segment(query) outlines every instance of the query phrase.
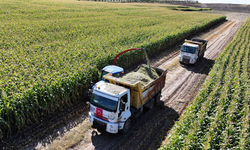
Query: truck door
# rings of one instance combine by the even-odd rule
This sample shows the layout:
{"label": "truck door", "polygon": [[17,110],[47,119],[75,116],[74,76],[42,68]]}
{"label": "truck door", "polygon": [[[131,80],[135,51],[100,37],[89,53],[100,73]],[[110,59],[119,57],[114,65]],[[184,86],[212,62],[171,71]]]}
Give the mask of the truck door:
{"label": "truck door", "polygon": [[120,118],[123,114],[124,113],[128,110],[129,106],[128,108],[128,94],[127,93],[121,97],[120,102],[119,109],[119,113],[118,118]]}

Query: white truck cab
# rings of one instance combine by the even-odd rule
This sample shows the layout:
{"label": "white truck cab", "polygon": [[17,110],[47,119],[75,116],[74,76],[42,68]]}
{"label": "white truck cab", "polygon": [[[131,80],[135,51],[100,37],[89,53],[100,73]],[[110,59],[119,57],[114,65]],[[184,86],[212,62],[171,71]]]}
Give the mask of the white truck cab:
{"label": "white truck cab", "polygon": [[120,130],[123,134],[124,133],[128,132],[133,122],[142,114],[144,107],[151,110],[155,104],[160,102],[161,91],[165,84],[165,79],[167,71],[156,67],[152,68],[158,76],[158,77],[147,80],[149,82],[141,82],[150,77],[149,73],[140,74],[139,71],[142,70],[151,69],[146,65],[140,65],[136,70],[132,71],[130,75],[133,75],[140,78],[134,81],[128,78],[118,77],[113,76],[112,73],[107,74],[103,76],[104,81],[99,81],[94,87],[92,93],[92,97],[90,103],[89,120],[93,128],[97,128],[97,131],[104,130],[110,133],[116,133]]}
{"label": "white truck cab", "polygon": [[113,65],[109,65],[107,66],[106,66],[102,69],[101,74],[101,80],[93,85],[91,86],[89,86],[89,88],[87,92],[87,99],[91,100],[89,99],[91,99],[92,92],[96,85],[97,86],[99,84],[106,82],[104,78],[102,77],[105,76],[105,75],[110,73],[113,75],[111,76],[120,77],[123,75],[124,71],[124,69],[118,66]]}
{"label": "white truck cab", "polygon": [[192,44],[188,43],[184,43],[182,46],[180,54],[179,61],[182,62],[191,64],[195,64],[198,58],[199,46],[199,45]]}
{"label": "white truck cab", "polygon": [[180,51],[179,60],[181,63],[194,64],[200,59],[204,57],[204,54],[206,50],[207,42],[206,40],[198,39],[192,39],[190,40],[185,40],[184,44],[182,46]]}
{"label": "white truck cab", "polygon": [[[130,118],[131,114],[130,109],[130,89],[124,88],[124,87],[113,84],[106,82],[101,82],[94,87],[92,96],[90,104],[89,120],[92,125],[98,129],[100,129],[101,128],[110,133],[118,133],[118,131],[124,128],[124,125],[127,119]],[[131,123],[131,120],[130,122],[129,127]]]}

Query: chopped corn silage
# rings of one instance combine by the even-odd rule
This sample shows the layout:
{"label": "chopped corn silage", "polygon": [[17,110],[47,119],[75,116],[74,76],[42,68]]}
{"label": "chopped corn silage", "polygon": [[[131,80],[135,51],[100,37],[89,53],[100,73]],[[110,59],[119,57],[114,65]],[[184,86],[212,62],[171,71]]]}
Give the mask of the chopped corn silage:
{"label": "chopped corn silage", "polygon": [[129,73],[122,77],[122,80],[126,80],[125,81],[130,83],[133,84],[139,81],[141,82],[142,87],[144,87],[150,83],[151,82],[152,82],[159,77],[159,76],[155,70],[154,68],[153,70],[153,68],[146,65],[141,66],[136,72],[133,72]]}

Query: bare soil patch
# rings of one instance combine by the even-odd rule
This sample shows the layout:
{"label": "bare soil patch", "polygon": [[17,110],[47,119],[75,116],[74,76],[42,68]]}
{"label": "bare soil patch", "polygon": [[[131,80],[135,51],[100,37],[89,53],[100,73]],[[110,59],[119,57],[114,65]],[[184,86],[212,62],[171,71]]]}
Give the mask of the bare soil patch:
{"label": "bare soil patch", "polygon": [[[158,148],[161,142],[167,134],[167,133],[178,119],[181,114],[185,111],[185,109],[195,97],[213,65],[215,60],[223,49],[233,38],[235,34],[240,27],[242,23],[246,18],[245,16],[240,17],[236,14],[230,14],[230,19],[233,21],[227,21],[216,28],[208,32],[195,36],[197,38],[208,40],[208,46],[205,54],[205,58],[195,65],[182,65],[178,62],[179,46],[175,48],[173,46],[173,53],[158,59],[152,63],[152,66],[157,66],[163,69],[167,69],[170,71],[167,73],[165,87],[162,92],[162,96],[161,100],[164,101],[165,105],[164,109],[155,108],[149,112],[144,112],[145,114],[139,118],[129,133],[125,134],[118,134],[114,135],[104,132],[105,133],[100,133],[93,129],[85,133],[91,136],[92,142],[88,143],[84,140],[72,149],[83,149],[81,148],[90,149],[154,149]],[[165,55],[159,54],[161,56]]]}
{"label": "bare soil patch", "polygon": [[[242,24],[239,22],[234,22],[228,21],[223,24],[217,28],[213,30],[208,33],[198,36],[197,38],[201,38],[209,41],[207,50],[205,54],[205,58],[201,60],[198,64],[194,65],[181,65],[178,61],[178,53],[162,64],[154,64],[163,69],[169,69],[166,79],[165,87],[162,92],[162,100],[164,101],[166,108],[164,108],[165,112],[161,110],[159,110],[145,123],[141,125],[136,134],[132,132],[131,138],[124,140],[120,143],[113,149],[153,149],[158,148],[162,140],[167,134],[168,130],[185,110],[185,109],[196,96],[202,84],[205,80],[215,60],[223,49],[232,39],[234,35]],[[171,117],[168,115],[168,111],[172,112]]]}
{"label": "bare soil patch", "polygon": [[250,13],[250,5],[238,4],[204,4],[205,7],[212,8],[214,10],[222,11],[237,12],[246,13]]}
{"label": "bare soil patch", "polygon": [[203,3],[197,4],[184,4],[186,3],[182,4],[183,5],[192,7],[203,8],[211,8],[213,10],[220,11],[237,12],[246,13],[250,13],[250,5],[244,4],[232,4],[216,3],[207,3],[201,4]]}

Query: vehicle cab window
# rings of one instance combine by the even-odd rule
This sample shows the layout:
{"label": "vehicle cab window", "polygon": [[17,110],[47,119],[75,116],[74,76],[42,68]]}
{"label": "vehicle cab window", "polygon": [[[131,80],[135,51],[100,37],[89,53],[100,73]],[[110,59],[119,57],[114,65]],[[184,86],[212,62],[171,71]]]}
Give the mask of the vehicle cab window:
{"label": "vehicle cab window", "polygon": [[128,102],[128,98],[126,93],[125,95],[121,97],[122,102],[127,103]]}
{"label": "vehicle cab window", "polygon": [[101,78],[101,80],[104,80],[103,76],[107,74],[108,74],[110,73],[106,71],[102,71]]}
{"label": "vehicle cab window", "polygon": [[114,74],[113,76],[118,78],[121,77],[121,73],[116,73],[118,74]]}
{"label": "vehicle cab window", "polygon": [[125,95],[121,97],[120,102],[119,110],[120,110],[118,117],[119,116],[120,116],[122,112],[124,112],[126,108],[126,104],[128,101],[128,97],[126,93]]}

